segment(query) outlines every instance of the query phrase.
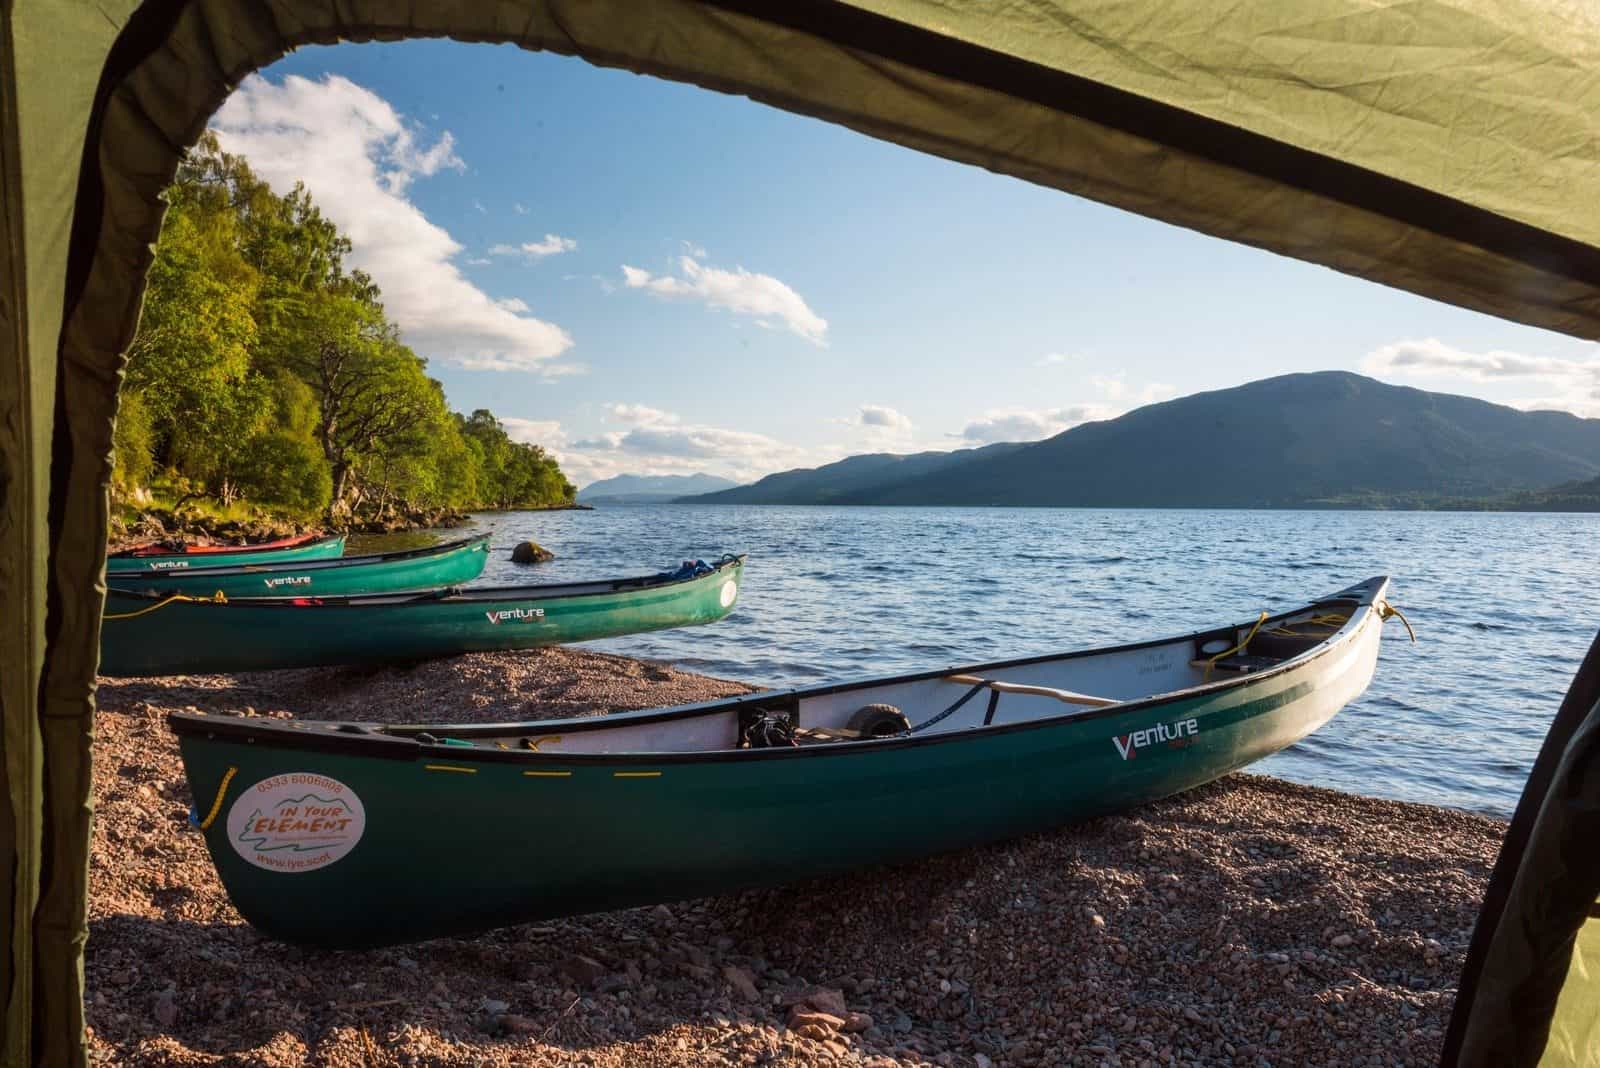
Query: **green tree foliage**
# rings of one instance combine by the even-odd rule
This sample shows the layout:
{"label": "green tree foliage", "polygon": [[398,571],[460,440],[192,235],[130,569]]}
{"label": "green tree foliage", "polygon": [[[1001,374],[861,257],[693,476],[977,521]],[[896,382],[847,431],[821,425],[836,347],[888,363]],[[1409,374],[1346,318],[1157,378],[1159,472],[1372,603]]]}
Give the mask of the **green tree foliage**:
{"label": "green tree foliage", "polygon": [[302,185],[280,196],[208,133],[188,156],[168,193],[169,209],[151,270],[143,318],[129,355],[116,438],[115,480],[121,492],[131,492],[161,471],[228,504],[239,498],[301,515],[324,511],[330,518],[401,517],[426,509],[533,506],[569,503],[576,493],[553,459],[536,446],[511,441],[494,415],[481,410],[466,418],[450,411],[439,382],[427,376],[425,361],[402,343],[369,276],[344,264],[351,244],[320,211]]}

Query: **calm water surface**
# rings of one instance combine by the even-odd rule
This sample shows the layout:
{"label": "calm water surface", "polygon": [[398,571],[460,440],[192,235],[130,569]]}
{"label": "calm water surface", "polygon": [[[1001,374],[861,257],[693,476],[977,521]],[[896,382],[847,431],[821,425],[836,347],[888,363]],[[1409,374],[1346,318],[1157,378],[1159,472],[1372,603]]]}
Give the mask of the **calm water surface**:
{"label": "calm water surface", "polygon": [[[800,685],[1164,636],[1290,607],[1380,573],[1394,577],[1391,598],[1410,618],[1421,640],[1411,646],[1397,620],[1388,623],[1376,678],[1366,694],[1308,740],[1255,766],[1261,772],[1338,789],[1509,815],[1547,726],[1600,620],[1595,549],[1600,517],[1582,515],[1009,509],[812,508],[660,505],[566,512],[498,513],[474,517],[474,528],[492,530],[494,551],[482,584],[552,582],[655,572],[686,558],[749,552],[745,586],[736,610],[719,624],[589,643],[593,649],[670,661],[687,669],[774,686]],[[553,550],[559,559],[535,568],[511,564],[510,548],[527,537]]]}

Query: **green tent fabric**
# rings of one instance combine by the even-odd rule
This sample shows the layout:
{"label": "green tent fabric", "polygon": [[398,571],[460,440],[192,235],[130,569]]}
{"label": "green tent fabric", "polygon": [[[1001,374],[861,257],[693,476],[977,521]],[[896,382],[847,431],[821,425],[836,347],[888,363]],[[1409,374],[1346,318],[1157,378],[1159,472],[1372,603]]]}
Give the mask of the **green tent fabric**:
{"label": "green tent fabric", "polygon": [[509,42],[748,96],[913,147],[1481,311],[1583,337],[1600,335],[1600,19],[1588,5],[1517,0],[1186,0],[881,0],[877,2],[710,0],[340,0],[0,0],[0,588],[0,870],[4,870],[0,1062],[60,1065],[82,1060],[81,949],[84,940],[89,766],[112,421],[123,349],[131,336],[162,207],[158,196],[210,114],[241,78],[302,43],[426,36]]}

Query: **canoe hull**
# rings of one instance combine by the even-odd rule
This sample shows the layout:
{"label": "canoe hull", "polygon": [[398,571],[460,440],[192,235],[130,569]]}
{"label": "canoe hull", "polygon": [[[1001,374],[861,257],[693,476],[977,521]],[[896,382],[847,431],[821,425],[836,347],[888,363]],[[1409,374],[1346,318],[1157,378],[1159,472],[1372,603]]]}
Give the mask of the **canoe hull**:
{"label": "canoe hull", "polygon": [[[742,564],[734,563],[688,582],[584,596],[531,599],[513,596],[495,600],[424,600],[385,605],[287,606],[280,604],[174,602],[143,616],[107,620],[102,631],[101,675],[124,676],[227,672],[334,665],[367,665],[477,652],[533,648],[713,622],[730,612],[742,587]],[[112,594],[107,599],[108,618],[149,603]]]}
{"label": "canoe hull", "polygon": [[[224,565],[116,573],[108,576],[108,583],[117,590],[184,594],[203,598],[221,592],[228,598],[277,596],[316,597],[426,589],[470,582],[482,573],[488,558],[488,539],[473,539],[452,545],[439,551],[423,550],[381,555],[257,565]],[[107,607],[108,614],[124,609]]]}
{"label": "canoe hull", "polygon": [[[453,759],[447,749],[396,744],[392,760],[256,739],[250,746],[184,729],[180,746],[200,811],[205,814],[230,767],[238,770],[216,808],[235,817],[233,829],[220,815],[206,833],[207,844],[233,902],[252,924],[285,941],[340,947],[376,946],[562,916],[722,893],[900,861],[1054,827],[1181,792],[1244,766],[1306,737],[1364,689],[1374,670],[1381,620],[1371,613],[1351,639],[1293,671],[1160,703],[1005,729],[955,732],[935,738],[824,747],[642,757],[564,756],[537,763]],[[346,854],[312,870],[268,871],[235,839],[253,794],[283,775],[323,779],[358,797],[364,816],[359,841]],[[1122,740],[1142,730],[1147,744],[1125,753]],[[383,887],[383,908],[372,908],[372,887]]]}
{"label": "canoe hull", "polygon": [[200,552],[109,557],[107,561],[107,575],[115,575],[152,571],[186,570],[205,567],[277,564],[342,557],[347,540],[343,534],[278,548],[236,549],[206,553]]}

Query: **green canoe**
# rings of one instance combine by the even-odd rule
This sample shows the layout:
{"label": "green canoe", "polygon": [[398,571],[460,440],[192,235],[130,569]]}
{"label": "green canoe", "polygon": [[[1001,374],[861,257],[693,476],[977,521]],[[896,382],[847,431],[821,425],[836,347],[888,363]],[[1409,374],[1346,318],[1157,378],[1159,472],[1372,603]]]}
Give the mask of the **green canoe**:
{"label": "green canoe", "polygon": [[[220,592],[225,598],[273,596],[332,596],[439,588],[478,578],[487,563],[488,535],[481,535],[424,548],[397,552],[275,564],[192,567],[181,569],[146,569],[107,576],[114,594],[179,594],[194,597],[211,597]],[[123,610],[108,598],[107,619]]]}
{"label": "green canoe", "polygon": [[1040,830],[1184,791],[1292,745],[1365,690],[1377,659],[1388,579],[1377,578],[1276,618],[1164,640],[853,683],[757,694],[674,708],[572,720],[469,726],[390,726],[172,714],[201,829],[232,903],[254,926],[285,941],[332,947],[378,946],[574,914],[718,894],[906,859]]}
{"label": "green canoe", "polygon": [[168,547],[159,545],[126,550],[107,556],[107,573],[112,575],[131,572],[268,564],[341,557],[345,548],[345,536],[340,534],[302,536],[243,546],[186,546],[180,551],[164,551]]}
{"label": "green canoe", "polygon": [[729,556],[718,562],[647,577],[556,585],[437,590],[419,593],[322,598],[230,598],[225,602],[163,600],[157,595],[135,596],[111,590],[102,632],[100,674],[113,676],[207,673],[412,660],[470,652],[527,648],[712,622],[729,613],[737,597],[745,558]]}

